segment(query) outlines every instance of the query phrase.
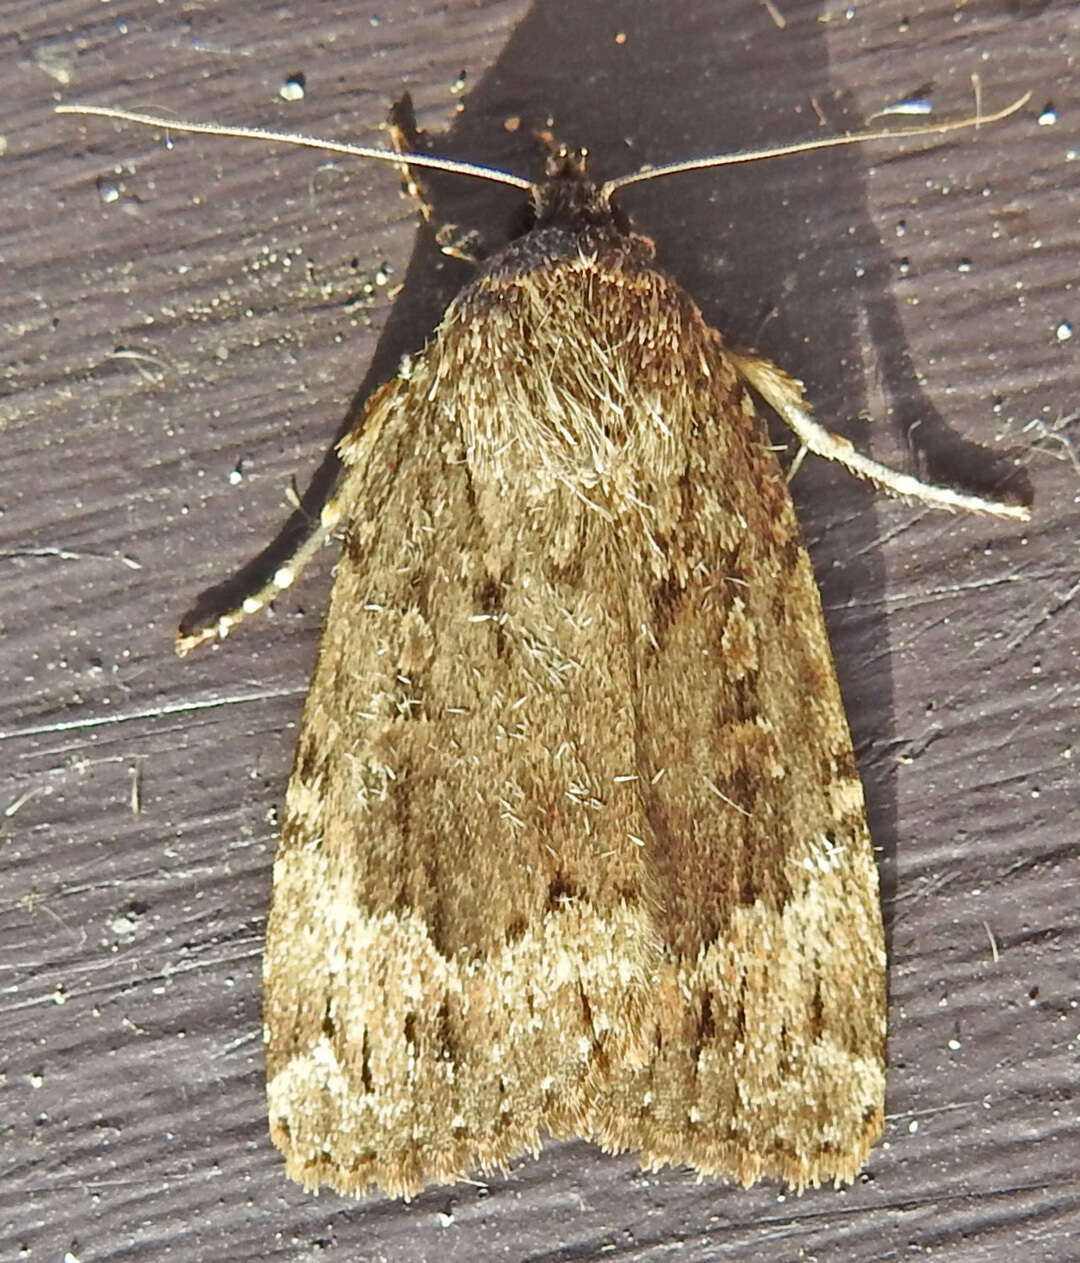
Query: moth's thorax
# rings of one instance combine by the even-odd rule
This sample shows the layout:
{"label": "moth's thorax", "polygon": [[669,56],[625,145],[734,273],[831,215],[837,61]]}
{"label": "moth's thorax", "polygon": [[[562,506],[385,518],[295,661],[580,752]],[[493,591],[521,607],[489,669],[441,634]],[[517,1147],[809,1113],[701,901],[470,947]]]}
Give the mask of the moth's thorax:
{"label": "moth's thorax", "polygon": [[734,374],[716,353],[709,332],[690,298],[652,264],[652,244],[644,237],[597,228],[576,233],[551,224],[536,228],[499,253],[453,303],[443,327],[435,376],[456,383],[453,394],[439,392],[440,407],[454,413],[479,503],[506,513],[514,505],[523,522],[533,522],[537,513],[570,520],[587,504],[609,518],[640,519],[642,487],[651,488],[651,519],[665,518],[673,509],[698,427],[714,426],[735,386]]}
{"label": "moth's thorax", "polygon": [[545,287],[545,278],[565,266],[580,272],[582,266],[604,276],[633,273],[650,268],[655,255],[654,243],[643,235],[619,229],[612,223],[575,228],[565,223],[552,221],[534,227],[514,240],[483,264],[478,277],[479,286],[468,288],[483,288],[486,282],[497,285],[509,283],[524,284],[537,280]]}

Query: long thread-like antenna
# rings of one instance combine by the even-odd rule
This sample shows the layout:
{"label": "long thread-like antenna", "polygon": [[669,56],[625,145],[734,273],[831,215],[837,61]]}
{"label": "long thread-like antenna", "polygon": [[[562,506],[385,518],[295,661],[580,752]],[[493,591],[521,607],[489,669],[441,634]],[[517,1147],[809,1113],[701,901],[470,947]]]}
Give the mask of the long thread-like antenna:
{"label": "long thread-like antenna", "polygon": [[383,149],[251,127],[219,125],[214,123],[185,121],[112,107],[71,104],[54,107],[57,114],[101,117],[179,132],[237,138],[295,145],[339,154],[388,162],[399,167],[406,166],[423,167],[490,180],[528,192],[533,186],[531,182],[513,174],[471,163],[421,154],[400,154]]}
{"label": "long thread-like antenna", "polygon": [[666,164],[608,181],[601,186],[602,193],[609,196],[618,190],[640,182],[690,171],[706,169],[877,140],[901,140],[913,137],[937,135],[999,121],[1017,112],[1031,99],[1032,93],[1028,91],[1010,105],[992,114],[978,114],[964,118],[902,128],[892,128],[842,134],[757,150],[751,150]]}
{"label": "long thread-like antenna", "polygon": [[[400,154],[383,149],[257,128],[180,120],[113,107],[66,104],[54,107],[57,114],[101,117],[179,132],[246,139],[301,146],[332,153],[387,162],[399,167],[414,166],[485,179],[527,192],[535,188],[534,182],[501,170],[426,154]],[[937,123],[850,133],[765,148],[670,163],[610,180],[599,187],[605,199],[619,190],[641,182],[677,174],[879,140],[898,140],[946,133],[1000,121],[1019,111],[1032,97],[1030,90],[1000,111]]]}

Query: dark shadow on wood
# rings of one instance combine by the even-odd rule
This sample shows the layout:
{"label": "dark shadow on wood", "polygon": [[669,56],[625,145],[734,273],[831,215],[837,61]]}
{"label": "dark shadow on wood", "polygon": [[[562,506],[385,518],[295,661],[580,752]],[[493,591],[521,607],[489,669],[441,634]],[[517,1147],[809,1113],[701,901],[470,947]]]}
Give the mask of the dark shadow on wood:
{"label": "dark shadow on wood", "polygon": [[[451,132],[430,141],[438,153],[538,176],[543,156],[533,133],[551,123],[562,141],[589,148],[591,169],[598,179],[687,156],[775,144],[816,134],[815,99],[835,132],[860,125],[845,100],[831,92],[818,1],[784,6],[788,27],[782,38],[757,0],[725,4],[723,24],[697,0],[676,0],[661,6],[625,0],[603,6],[582,5],[575,0],[538,0],[515,31],[498,60],[469,95]],[[859,331],[855,297],[846,281],[861,267],[879,281],[868,311],[885,390],[894,403],[893,425],[915,442],[929,477],[978,490],[1001,490],[1004,463],[954,436],[918,387],[888,284],[889,264],[865,211],[864,154],[839,150],[679,177],[629,190],[622,201],[639,228],[657,239],[659,262],[696,297],[708,318],[735,341],[757,345],[808,384],[811,399],[825,423],[839,430],[865,406],[862,384],[849,372]],[[803,473],[793,486],[817,568],[856,745],[867,778],[873,833],[884,853],[885,905],[891,905],[894,847],[892,760],[878,761],[872,751],[890,743],[891,686],[888,671],[861,665],[876,662],[888,628],[883,615],[851,623],[838,613],[852,600],[868,609],[883,581],[873,549],[872,493],[837,469]],[[357,423],[373,390],[396,372],[402,356],[420,349],[472,269],[443,255],[423,227],[400,294],[337,437]],[[330,450],[279,537],[236,575],[202,595],[184,623],[218,610],[278,568],[321,504],[338,471],[336,453]],[[444,219],[479,229],[489,243],[505,238],[518,197],[475,181],[432,173],[427,178]],[[772,422],[776,442],[790,442],[787,430]],[[503,124],[510,117],[521,121],[512,133]]]}

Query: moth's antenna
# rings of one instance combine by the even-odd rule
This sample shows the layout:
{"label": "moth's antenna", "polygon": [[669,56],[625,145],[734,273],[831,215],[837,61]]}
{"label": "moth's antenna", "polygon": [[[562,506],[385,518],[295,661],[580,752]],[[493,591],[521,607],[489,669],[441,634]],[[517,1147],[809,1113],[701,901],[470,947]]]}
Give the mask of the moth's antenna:
{"label": "moth's antenna", "polygon": [[609,197],[616,191],[637,183],[684,172],[711,168],[877,140],[893,140],[940,134],[999,121],[1017,112],[1031,99],[1032,93],[1028,92],[1003,109],[993,114],[982,114],[977,111],[974,116],[937,123],[850,133],[757,150],[740,151],[729,154],[682,161],[663,165],[607,181],[601,187],[602,195]]}
{"label": "moth's antenna", "polygon": [[451,173],[482,178],[528,192],[533,188],[532,182],[507,172],[470,163],[423,154],[397,153],[388,150],[256,128],[179,120],[117,108],[74,104],[65,104],[54,107],[57,114],[101,117],[179,132],[255,140],[295,145],[349,156],[379,160],[398,166],[424,167]]}
{"label": "moth's antenna", "polygon": [[[501,170],[427,154],[398,153],[383,149],[263,129],[174,119],[114,107],[64,104],[54,107],[57,114],[98,117],[180,132],[287,144],[355,157],[367,158],[396,165],[431,169],[484,179],[530,193],[534,182]],[[970,117],[937,123],[843,134],[756,150],[749,150],[670,163],[605,182],[599,192],[606,197],[633,184],[690,171],[701,170],[877,140],[897,140],[941,134],[1003,120],[1020,110],[1032,97],[1030,90],[1002,110],[985,115],[978,112]]]}

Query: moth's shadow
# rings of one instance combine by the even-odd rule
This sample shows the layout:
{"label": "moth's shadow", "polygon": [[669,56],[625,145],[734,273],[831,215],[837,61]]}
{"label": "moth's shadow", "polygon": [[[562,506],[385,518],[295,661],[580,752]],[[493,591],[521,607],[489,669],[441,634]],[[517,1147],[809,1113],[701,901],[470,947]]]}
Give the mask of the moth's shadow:
{"label": "moth's shadow", "polygon": [[[589,149],[591,170],[601,178],[684,157],[778,144],[818,133],[815,100],[836,132],[856,125],[830,83],[819,0],[784,4],[785,30],[778,29],[759,0],[730,0],[721,7],[690,0],[620,0],[597,7],[576,0],[536,0],[496,62],[470,93],[452,130],[435,141],[435,151],[537,177],[543,157],[532,132],[550,122],[561,141]],[[867,215],[861,153],[847,149],[678,177],[628,191],[622,203],[640,229],[657,240],[659,263],[695,297],[710,321],[736,341],[755,345],[804,382],[821,419],[840,430],[865,407],[863,381],[852,373],[859,337],[868,329],[882,386],[893,407],[892,423],[905,435],[916,422],[920,454],[930,477],[976,490],[1000,489],[1004,465],[953,436],[919,389],[887,281],[891,264]],[[884,906],[891,907],[896,840],[891,678],[882,651],[889,635],[882,604],[883,570],[876,548],[872,492],[839,469],[808,463],[793,490],[814,561],[883,866]],[[402,355],[419,349],[472,269],[441,254],[428,231],[420,231],[402,290],[340,432],[358,419],[373,388],[396,373]],[[441,213],[496,240],[520,201],[506,189],[457,178],[431,178]],[[338,467],[330,451],[296,512],[274,542],[228,583],[202,594],[194,615],[221,608],[254,577],[274,572],[319,504]],[[851,285],[858,266],[866,271],[856,296]],[[774,431],[778,443],[790,438],[779,424]]]}

